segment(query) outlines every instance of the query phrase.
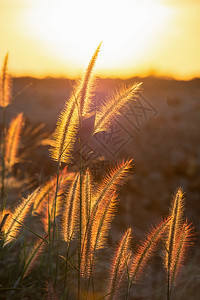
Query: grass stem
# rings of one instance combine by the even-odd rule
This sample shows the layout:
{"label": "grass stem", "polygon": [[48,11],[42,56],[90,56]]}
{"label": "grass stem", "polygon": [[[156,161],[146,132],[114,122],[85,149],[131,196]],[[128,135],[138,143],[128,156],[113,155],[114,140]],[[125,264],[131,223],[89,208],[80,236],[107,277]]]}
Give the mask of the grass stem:
{"label": "grass stem", "polygon": [[[3,107],[3,115],[2,132],[2,174],[1,178],[2,180],[1,189],[2,209],[3,211],[4,205],[5,189],[5,175],[6,171],[5,160],[5,138],[6,134],[5,136],[6,124],[5,125],[6,121],[6,107]],[[3,94],[2,97],[4,97]]]}

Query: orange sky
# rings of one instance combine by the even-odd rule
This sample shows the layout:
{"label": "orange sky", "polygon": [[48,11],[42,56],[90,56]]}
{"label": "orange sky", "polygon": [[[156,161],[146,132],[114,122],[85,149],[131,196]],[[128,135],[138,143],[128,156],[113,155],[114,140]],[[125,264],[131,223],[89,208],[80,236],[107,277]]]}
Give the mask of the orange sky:
{"label": "orange sky", "polygon": [[84,0],[0,0],[0,57],[1,63],[7,51],[9,51],[9,69],[13,76],[29,75],[38,77],[49,76],[65,76],[74,77],[79,76],[86,66],[92,54],[99,42],[103,41],[101,52],[96,67],[97,76],[126,77],[137,75],[144,76],[153,73],[160,75],[170,75],[179,79],[188,79],[200,76],[200,0],[194,0]]}

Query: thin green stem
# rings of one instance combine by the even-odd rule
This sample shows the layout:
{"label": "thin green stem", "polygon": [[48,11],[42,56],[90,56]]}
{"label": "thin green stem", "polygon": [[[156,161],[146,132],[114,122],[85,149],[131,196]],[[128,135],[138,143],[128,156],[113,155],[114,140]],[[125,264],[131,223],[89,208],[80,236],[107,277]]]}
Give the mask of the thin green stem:
{"label": "thin green stem", "polygon": [[[1,193],[2,203],[2,210],[4,206],[5,189],[5,175],[6,171],[5,160],[5,129],[6,123],[5,125],[6,121],[6,109],[7,108],[3,107],[3,116],[2,133],[2,177],[1,175],[2,179]],[[1,96],[4,97],[4,95]]]}
{"label": "thin green stem", "polygon": [[63,300],[67,299],[66,300],[68,299],[66,298],[65,297],[66,283],[67,278],[68,266],[69,251],[70,244],[68,241],[67,246],[67,251],[66,255],[65,270],[64,282],[63,293]]}
{"label": "thin green stem", "polygon": [[167,300],[170,300],[170,272],[168,268],[167,277]]}
{"label": "thin green stem", "polygon": [[80,142],[80,196],[79,213],[79,238],[78,255],[78,300],[80,299],[80,285],[81,275],[80,271],[81,263],[81,259],[82,255],[81,254],[82,236],[82,146]]}
{"label": "thin green stem", "polygon": [[129,280],[127,289],[126,300],[130,299],[129,298],[130,291],[131,287],[131,281]]}
{"label": "thin green stem", "polygon": [[26,259],[26,249],[25,236],[25,230],[23,230],[23,253],[24,265],[25,267]]}
{"label": "thin green stem", "polygon": [[95,293],[94,282],[93,273],[92,275],[92,284],[93,296],[93,300],[95,300]]}
{"label": "thin green stem", "polygon": [[126,296],[126,300],[128,300],[130,292],[131,286],[132,285],[129,273],[129,268],[127,260],[127,257],[126,259],[126,267],[128,280],[128,284]]}
{"label": "thin green stem", "polygon": [[[81,285],[80,287],[81,275],[81,269],[80,271],[81,265],[81,259],[82,255],[81,251],[82,239],[82,150],[81,135],[79,140],[80,144],[80,193],[79,212],[79,233],[78,252],[78,300],[80,300],[80,291]],[[82,124],[82,116],[80,111],[80,107],[78,101],[78,100],[75,95],[77,109],[78,107],[79,125],[79,132],[81,132]]]}
{"label": "thin green stem", "polygon": [[[56,289],[57,280],[58,266],[58,255],[59,257],[58,252],[58,246],[57,244],[57,248],[56,251],[57,249],[56,254],[56,263],[55,278],[55,283],[54,284]],[[58,227],[56,223],[56,236],[58,242]]]}
{"label": "thin green stem", "polygon": [[48,199],[48,226],[49,242],[49,276],[51,280],[52,277],[52,260],[51,245],[51,219],[49,205],[49,196]]}
{"label": "thin green stem", "polygon": [[168,263],[167,276],[167,300],[170,300],[171,296],[170,298],[170,273],[171,265],[171,261],[170,248],[167,252],[168,259]]}
{"label": "thin green stem", "polygon": [[89,289],[90,285],[90,281],[91,275],[90,273],[87,283],[86,296],[86,300],[87,300]]}
{"label": "thin green stem", "polygon": [[14,220],[18,223],[23,227],[38,237],[47,243],[48,243],[48,241],[40,235],[33,231],[22,223],[16,219],[12,219]]}
{"label": "thin green stem", "polygon": [[[55,235],[57,225],[56,222],[56,216],[57,202],[57,198],[59,186],[59,181],[60,163],[60,158],[59,158],[57,166],[56,189],[55,193],[54,202],[53,202],[50,214],[50,225],[49,225],[51,228],[51,218],[53,214],[53,226],[52,231],[53,229],[52,235],[51,252],[51,264],[52,262],[53,255],[54,251]],[[52,276],[52,268],[50,265],[50,272],[51,276],[50,279]],[[58,275],[55,272],[55,277]],[[56,265],[57,267],[57,263],[56,261]],[[55,279],[55,283],[56,281],[56,277]],[[58,261],[58,256],[57,259]]]}
{"label": "thin green stem", "polygon": [[56,188],[54,202],[52,206],[51,216],[53,211],[53,233],[52,246],[53,248],[54,242],[55,233],[56,227],[56,215],[57,201],[57,197],[59,185],[59,180],[60,164],[60,158],[59,158],[57,166]]}

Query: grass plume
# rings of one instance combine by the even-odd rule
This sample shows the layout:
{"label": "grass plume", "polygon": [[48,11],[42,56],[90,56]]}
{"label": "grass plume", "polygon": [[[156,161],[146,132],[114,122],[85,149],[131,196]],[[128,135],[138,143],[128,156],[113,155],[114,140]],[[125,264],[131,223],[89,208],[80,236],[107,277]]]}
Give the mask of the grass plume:
{"label": "grass plume", "polygon": [[70,242],[71,240],[74,236],[76,232],[77,227],[78,215],[79,208],[80,178],[80,174],[78,173],[74,179],[67,194],[67,195],[63,211],[62,230],[62,234],[63,238],[66,242]]}
{"label": "grass plume", "polygon": [[76,104],[76,99],[73,94],[65,104],[64,108],[60,114],[57,124],[57,126],[52,138],[51,144],[50,155],[53,160],[60,162],[69,163],[71,158],[71,154],[76,137],[77,129],[78,131],[79,119],[78,108]]}
{"label": "grass plume", "polygon": [[106,244],[106,240],[111,224],[112,221],[115,215],[116,210],[118,203],[118,199],[116,193],[112,193],[114,194],[109,196],[111,197],[107,197],[102,200],[98,207],[96,217],[93,223],[92,237],[92,247],[94,250],[103,248]]}
{"label": "grass plume", "polygon": [[178,236],[180,235],[180,231],[183,224],[183,209],[184,203],[183,196],[183,192],[181,188],[180,187],[177,191],[172,203],[170,213],[171,221],[169,225],[168,233],[166,243],[166,247],[167,251],[166,252],[165,263],[167,271],[167,275],[168,295],[168,299],[170,299],[170,284],[172,273],[172,267],[175,253],[176,243],[177,239],[178,241]]}
{"label": "grass plume", "polygon": [[140,89],[142,83],[136,83],[131,86],[132,87],[122,89],[118,92],[117,92],[113,95],[101,106],[99,110],[97,110],[95,121],[94,130],[93,132],[94,134],[98,132],[105,131],[109,128],[110,123],[113,122],[117,114],[119,114],[120,109],[128,102],[132,100],[136,97],[137,93]]}
{"label": "grass plume", "polygon": [[77,83],[76,87],[68,101],[66,101],[64,108],[61,113],[58,120],[56,129],[53,135],[51,144],[50,155],[53,160],[60,162],[69,163],[71,158],[71,153],[73,149],[74,143],[76,139],[76,135],[79,128],[82,116],[87,113],[87,109],[89,108],[92,91],[92,72],[100,49],[101,43],[97,48],[89,64],[84,77],[81,83]]}
{"label": "grass plume", "polygon": [[1,184],[1,199],[2,207],[5,206],[4,200],[5,196],[5,186],[6,166],[5,156],[6,130],[6,107],[10,104],[11,98],[11,85],[12,85],[10,76],[9,76],[7,71],[8,59],[8,52],[5,57],[2,70],[2,74],[0,80],[0,107],[2,107],[3,108],[2,113],[3,117],[2,118],[2,146],[2,156],[1,154],[2,160],[2,165]]}
{"label": "grass plume", "polygon": [[12,217],[7,221],[6,222],[4,228],[4,246],[8,244],[10,242],[17,238],[19,230],[21,227],[20,223],[23,223],[28,213],[30,208],[33,203],[36,196],[38,192],[38,189],[37,189],[25,199],[23,199],[22,203],[16,207],[14,211],[11,215]]}
{"label": "grass plume", "polygon": [[7,136],[6,136],[5,155],[5,161],[7,169],[9,169],[10,170],[15,163],[18,162],[17,155],[17,153],[19,146],[20,137],[24,122],[24,118],[22,113],[20,113],[12,120],[8,129]]}
{"label": "grass plume", "polygon": [[7,71],[8,59],[8,53],[7,53],[4,60],[2,71],[2,75],[0,81],[0,106],[5,108],[6,107],[10,104],[11,98],[12,82],[10,77]]}
{"label": "grass plume", "polygon": [[98,206],[95,218],[93,219],[92,226],[88,228],[90,230],[87,230],[83,246],[82,253],[81,269],[81,273],[83,277],[88,277],[91,275],[92,269],[94,265],[94,255],[96,250],[106,247],[106,239],[108,235],[108,232],[111,226],[111,223],[115,215],[116,209],[118,203],[116,194],[114,193],[112,196],[104,198]]}
{"label": "grass plume", "polygon": [[121,184],[122,184],[124,180],[127,176],[128,172],[130,172],[132,165],[133,160],[131,159],[127,159],[126,161],[122,161],[122,163],[110,170],[110,172],[104,177],[102,181],[96,188],[96,193],[94,194],[95,202],[93,209],[93,211],[95,210],[101,201],[104,197],[109,197],[112,192],[115,192],[116,188]]}
{"label": "grass plume", "polygon": [[93,197],[92,196],[93,190],[92,181],[92,177],[91,173],[89,169],[87,169],[83,177],[82,186],[82,226],[82,237],[84,238],[86,232],[87,226],[89,220],[92,207],[92,202]]}
{"label": "grass plume", "polygon": [[193,243],[192,243],[194,239],[194,232],[192,224],[191,224],[186,221],[183,225],[180,231],[180,233],[176,241],[174,254],[173,255],[173,260],[171,266],[170,286],[170,293],[171,295],[172,288],[176,281],[176,279],[181,270],[181,268],[186,260],[188,251],[191,247]]}
{"label": "grass plume", "polygon": [[90,103],[92,94],[94,78],[93,79],[92,73],[101,47],[101,43],[100,43],[94,53],[89,63],[84,76],[81,82],[80,83],[79,91],[77,97],[79,105],[79,112],[81,117],[87,114],[90,107]]}
{"label": "grass plume", "polygon": [[89,220],[87,224],[87,228],[85,234],[83,238],[82,247],[82,257],[81,270],[82,276],[86,277],[90,276],[93,265],[94,259],[94,253],[98,248],[102,248],[113,218],[117,202],[116,201],[116,194],[115,196],[117,186],[122,183],[125,177],[130,170],[132,166],[132,160],[124,161],[116,167],[110,170],[109,174],[104,177],[102,181],[99,185],[95,187],[96,191],[94,194],[94,200],[92,200],[93,204]]}
{"label": "grass plume", "polygon": [[46,282],[46,288],[47,300],[57,300],[59,299],[56,293],[53,283],[49,280]]}
{"label": "grass plume", "polygon": [[110,278],[108,285],[107,295],[106,300],[117,299],[118,294],[122,281],[122,279],[126,272],[126,266],[127,260],[129,256],[130,247],[131,233],[131,228],[129,228],[125,233],[122,238],[115,252],[114,258],[112,263],[112,267],[111,271]]}
{"label": "grass plume", "polygon": [[[48,202],[52,208],[55,193],[57,178],[57,176],[54,176],[53,178],[49,180],[42,186],[41,186],[36,198],[35,199],[32,212],[33,216],[35,214],[40,214],[43,210],[45,207],[46,209]],[[67,168],[64,168],[63,171],[60,172],[59,177],[59,191],[58,189],[59,198],[63,191],[63,190],[68,182],[68,181],[72,180],[72,178],[71,174],[67,174]]]}
{"label": "grass plume", "polygon": [[170,222],[170,218],[168,218],[168,219],[162,222],[152,229],[147,236],[147,237],[138,248],[137,252],[135,253],[131,263],[130,266],[130,275],[131,281],[138,279],[147,262],[150,258],[155,250],[159,240],[162,238],[167,226]]}
{"label": "grass plume", "polygon": [[[38,257],[41,253],[45,244],[45,241],[43,239],[39,239],[35,244],[31,250],[29,255],[28,256],[27,260],[26,260],[23,272],[22,278],[24,278],[29,275],[34,265],[35,264]],[[47,236],[44,238],[46,241]]]}
{"label": "grass plume", "polygon": [[11,217],[11,213],[10,209],[5,209],[4,207],[3,211],[0,211],[0,234],[1,236],[1,232],[5,231],[6,225],[9,221],[9,220]]}

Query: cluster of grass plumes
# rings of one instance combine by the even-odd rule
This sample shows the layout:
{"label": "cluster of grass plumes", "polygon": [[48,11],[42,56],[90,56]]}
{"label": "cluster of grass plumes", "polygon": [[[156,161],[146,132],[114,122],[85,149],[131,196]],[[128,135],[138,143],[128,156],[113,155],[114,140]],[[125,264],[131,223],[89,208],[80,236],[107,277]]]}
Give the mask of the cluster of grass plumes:
{"label": "cluster of grass plumes", "polygon": [[[7,175],[18,160],[17,153],[21,132],[25,119],[21,113],[12,121],[7,130],[4,123],[1,142],[2,148],[1,154],[2,162],[2,201],[0,215],[0,259],[4,259],[14,247],[21,258],[17,272],[3,289],[7,290],[7,296],[11,298],[18,289],[26,290],[25,283],[39,268],[40,276],[40,282],[44,286],[40,290],[40,297],[44,296],[48,299],[90,299],[91,292],[95,300],[95,273],[102,254],[106,247],[110,228],[114,219],[119,201],[118,191],[130,174],[133,164],[132,159],[127,159],[110,168],[105,175],[96,183],[91,170],[84,166],[82,158],[82,147],[80,139],[80,155],[77,172],[69,172],[67,168],[72,158],[73,148],[84,119],[89,115],[94,91],[94,82],[93,69],[100,50],[101,43],[96,50],[81,81],[77,82],[58,119],[57,125],[51,139],[50,156],[57,164],[57,173],[12,208],[7,205],[10,190],[6,190],[5,179]],[[193,230],[191,225],[184,219],[183,208],[183,190],[178,189],[172,204],[169,216],[152,229],[134,251],[132,244],[132,229],[128,228],[119,242],[112,251],[113,255],[109,271],[105,270],[108,282],[100,293],[100,299],[130,299],[131,291],[141,278],[147,264],[157,250],[163,250],[163,264],[166,271],[166,299],[172,299],[172,291],[185,259],[188,248],[192,245]],[[120,112],[121,108],[129,101],[134,101],[142,83],[134,83],[133,85],[122,89],[109,98],[95,113],[95,118],[90,139],[99,132],[107,130]],[[5,111],[10,85],[6,83],[7,79],[7,67],[8,57],[6,56],[3,67],[1,85],[1,104],[5,118]],[[35,230],[30,225],[35,222],[41,224],[40,232]],[[35,287],[37,283],[34,275],[29,285]],[[29,240],[25,241],[24,231],[29,232]],[[27,225],[27,217],[30,221]]]}

